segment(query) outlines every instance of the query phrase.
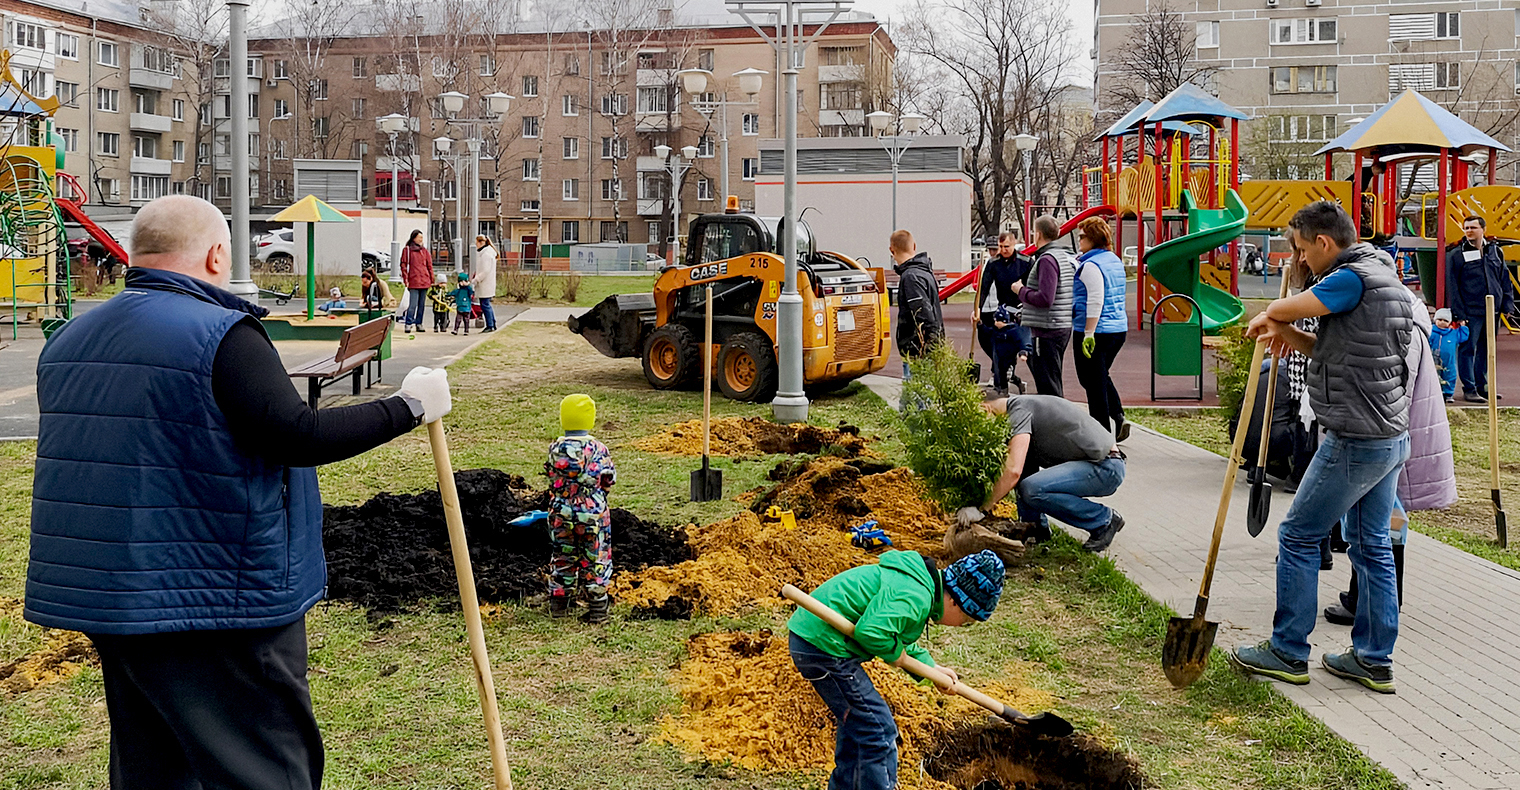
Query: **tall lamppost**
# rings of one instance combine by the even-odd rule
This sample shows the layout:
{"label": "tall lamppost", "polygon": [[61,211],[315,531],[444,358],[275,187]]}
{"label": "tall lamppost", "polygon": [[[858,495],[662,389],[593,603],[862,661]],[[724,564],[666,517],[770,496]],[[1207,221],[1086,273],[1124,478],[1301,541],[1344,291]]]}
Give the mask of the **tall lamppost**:
{"label": "tall lamppost", "polygon": [[685,161],[680,157],[673,156],[670,145],[660,144],[653,149],[656,156],[664,161],[663,169],[671,175],[672,205],[672,260],[675,265],[680,265],[680,217],[681,213],[680,200],[680,187],[682,176],[691,169],[698,150],[695,146],[689,145],[682,147],[681,154]]}
{"label": "tall lamppost", "polygon": [[228,290],[237,295],[256,298],[258,288],[251,279],[250,231],[250,159],[248,126],[249,106],[247,11],[250,0],[227,0],[229,32],[229,88],[231,151],[232,156],[230,237],[232,248],[232,272]]}
{"label": "tall lamppost", "polygon": [[408,126],[408,119],[397,112],[378,118],[376,122],[378,130],[389,137],[389,154],[391,166],[390,193],[391,210],[390,265],[391,269],[389,281],[395,283],[402,283],[400,261],[401,243],[399,239],[399,218],[398,214],[399,192],[399,172],[397,150],[397,137]]}
{"label": "tall lamppost", "polygon": [[1036,136],[1026,133],[1021,133],[1013,137],[1014,148],[1019,151],[1023,167],[1023,191],[1025,199],[1023,213],[1023,232],[1027,243],[1032,237],[1032,231],[1030,226],[1032,221],[1032,208],[1031,163],[1038,140]]}
{"label": "tall lamppost", "polygon": [[759,107],[755,97],[762,88],[763,76],[769,72],[754,68],[747,68],[734,73],[733,77],[737,78],[740,91],[749,98],[743,102],[730,100],[725,89],[720,98],[713,101],[702,101],[698,98],[707,91],[708,82],[713,73],[704,69],[689,69],[680,71],[684,90],[692,97],[692,105],[710,121],[714,112],[720,112],[719,120],[720,142],[722,151],[721,172],[721,200],[726,202],[729,195],[730,162],[729,153],[729,127],[728,110],[729,106],[744,107]]}
{"label": "tall lamppost", "polygon": [[809,402],[804,391],[803,360],[803,300],[798,290],[796,183],[797,85],[801,57],[807,46],[819,37],[833,21],[849,9],[850,0],[724,0],[727,7],[742,18],[768,42],[782,59],[785,90],[783,112],[785,117],[783,215],[780,226],[785,267],[782,293],[777,301],[778,391],[772,402],[773,418],[784,423],[805,422],[808,417]]}
{"label": "tall lamppost", "polygon": [[[479,154],[482,142],[482,130],[485,125],[499,123],[510,107],[510,103],[515,97],[499,91],[484,96],[484,118],[456,118],[452,116],[462,111],[469,96],[456,90],[439,94],[445,110],[451,117],[445,123],[457,126],[463,132],[470,159],[470,170],[472,182],[467,185],[472,196],[468,230],[460,223],[460,237],[471,241],[478,232],[479,222]],[[467,251],[461,257],[462,262],[473,263],[474,247],[472,243],[461,246]],[[463,219],[464,196],[461,191],[456,197],[460,208],[457,212]],[[468,265],[462,268],[467,271],[474,267]]]}
{"label": "tall lamppost", "polygon": [[[433,147],[436,155],[440,162],[450,162],[454,172],[456,215],[455,221],[456,225],[454,235],[444,241],[450,245],[451,260],[460,272],[465,270],[459,259],[464,255],[460,241],[464,224],[461,167],[461,154],[452,153],[454,140],[446,136],[441,136],[433,139]],[[443,174],[440,169],[440,185],[448,184],[442,178]],[[444,189],[444,201],[447,202],[446,189]]]}
{"label": "tall lamppost", "polygon": [[[911,112],[898,117],[887,111],[879,110],[868,114],[866,117],[876,138],[887,152],[891,161],[892,185],[892,228],[894,233],[898,228],[898,190],[899,164],[903,155],[916,139],[925,116]],[[884,134],[895,119],[898,129],[891,136]]]}

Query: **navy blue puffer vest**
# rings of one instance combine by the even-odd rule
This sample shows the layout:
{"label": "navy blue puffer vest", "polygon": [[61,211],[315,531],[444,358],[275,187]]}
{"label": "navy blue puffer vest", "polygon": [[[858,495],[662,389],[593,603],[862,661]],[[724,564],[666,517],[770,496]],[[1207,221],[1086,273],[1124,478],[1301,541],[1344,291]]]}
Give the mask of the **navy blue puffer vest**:
{"label": "navy blue puffer vest", "polygon": [[213,361],[224,335],[236,322],[264,311],[202,281],[167,271],[131,268],[122,294],[74,319],[53,335],[39,358],[37,392],[41,414],[33,494],[32,529],[24,615],[35,624],[101,634],[140,634],[175,631],[275,627],[296,621],[323,595],[327,578],[321,543],[321,505],[315,471],[270,465],[239,450],[211,390]]}

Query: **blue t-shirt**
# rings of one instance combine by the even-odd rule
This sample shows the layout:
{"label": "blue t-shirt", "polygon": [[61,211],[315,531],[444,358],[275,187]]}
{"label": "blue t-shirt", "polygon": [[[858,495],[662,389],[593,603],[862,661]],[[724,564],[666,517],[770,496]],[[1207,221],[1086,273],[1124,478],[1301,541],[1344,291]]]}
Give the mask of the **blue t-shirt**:
{"label": "blue t-shirt", "polygon": [[1355,308],[1362,298],[1364,287],[1362,280],[1353,270],[1344,267],[1332,273],[1309,290],[1321,301],[1331,314],[1335,314],[1347,312]]}

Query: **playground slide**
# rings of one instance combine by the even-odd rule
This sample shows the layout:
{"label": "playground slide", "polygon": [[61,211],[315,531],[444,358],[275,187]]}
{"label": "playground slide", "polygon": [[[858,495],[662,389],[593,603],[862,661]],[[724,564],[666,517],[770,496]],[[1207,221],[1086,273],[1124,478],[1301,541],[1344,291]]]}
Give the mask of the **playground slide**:
{"label": "playground slide", "polygon": [[91,237],[102,244],[108,252],[113,255],[124,264],[128,264],[128,256],[126,251],[111,235],[89,218],[79,203],[59,196],[55,201],[61,211],[70,219],[81,225]]}
{"label": "playground slide", "polygon": [[1245,310],[1242,301],[1224,290],[1200,282],[1199,261],[1200,256],[1235,239],[1242,234],[1249,212],[1236,191],[1232,189],[1226,193],[1225,210],[1198,209],[1190,191],[1183,190],[1181,206],[1188,214],[1187,234],[1167,241],[1145,251],[1144,260],[1146,273],[1169,291],[1192,297],[1200,306],[1204,331],[1212,333],[1243,320]]}
{"label": "playground slide", "polygon": [[[980,275],[981,267],[977,266],[946,284],[939,292],[939,297],[942,302],[952,295],[969,286],[974,286]],[[1108,205],[1093,206],[1078,213],[1061,226],[1060,235],[1064,236],[1074,231],[1078,223],[1092,216],[1109,215],[1116,215],[1115,207]],[[1022,250],[1026,254],[1032,254],[1036,248],[1031,245]]]}

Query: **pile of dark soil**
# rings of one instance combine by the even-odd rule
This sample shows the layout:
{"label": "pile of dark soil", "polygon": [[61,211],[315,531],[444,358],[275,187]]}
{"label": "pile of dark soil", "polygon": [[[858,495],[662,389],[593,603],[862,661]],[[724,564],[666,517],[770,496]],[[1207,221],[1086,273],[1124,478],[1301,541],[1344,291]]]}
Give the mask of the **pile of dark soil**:
{"label": "pile of dark soil", "polygon": [[1104,747],[1090,736],[1080,733],[1064,738],[1051,738],[1032,735],[1025,729],[1003,723],[991,723],[958,729],[943,738],[937,751],[932,750],[923,764],[929,776],[960,790],[1137,790],[1144,786],[1144,779],[1135,757]]}
{"label": "pile of dark soil", "polygon": [[[355,602],[379,611],[399,611],[427,598],[439,598],[444,605],[457,607],[458,591],[441,498],[437,491],[400,495],[383,493],[358,506],[328,506],[324,514],[324,542],[329,574],[328,597]],[[510,601],[545,591],[545,571],[551,548],[546,524],[514,528],[507,523],[527,511],[545,508],[548,493],[531,489],[522,477],[491,469],[457,471],[455,476],[478,594],[482,603]],[[617,572],[640,570],[650,565],[670,565],[692,557],[683,532],[644,521],[625,510],[614,508],[611,513],[614,566]]]}

